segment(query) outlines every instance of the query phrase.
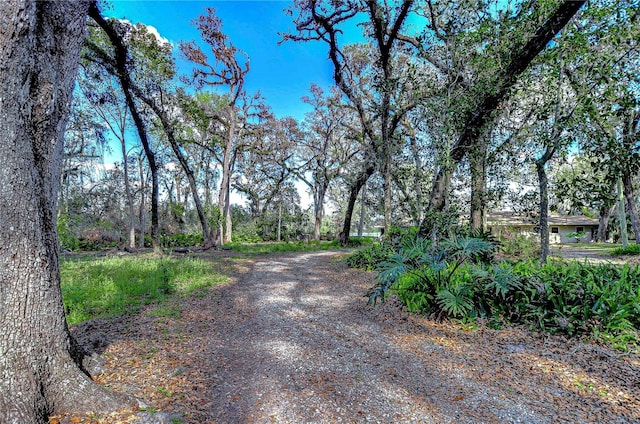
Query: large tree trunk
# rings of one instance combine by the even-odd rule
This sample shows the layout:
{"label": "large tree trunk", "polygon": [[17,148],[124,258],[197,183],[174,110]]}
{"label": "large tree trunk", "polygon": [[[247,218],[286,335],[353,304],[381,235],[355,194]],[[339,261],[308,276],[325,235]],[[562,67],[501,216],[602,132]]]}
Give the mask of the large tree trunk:
{"label": "large tree trunk", "polygon": [[410,141],[410,145],[416,170],[415,183],[414,190],[415,188],[415,208],[411,208],[415,210],[413,219],[416,226],[419,226],[423,218],[423,184],[425,172],[424,170],[424,166],[420,157],[420,150],[417,143],[417,137],[415,129],[411,127]]}
{"label": "large tree trunk", "polygon": [[146,185],[145,183],[146,179],[142,157],[138,156],[138,161],[140,180],[140,191],[139,216],[140,234],[138,242],[138,248],[145,248],[145,197]]}
{"label": "large tree trunk", "polygon": [[360,196],[360,213],[358,225],[358,237],[362,237],[363,235],[364,223],[366,215],[366,205],[365,201],[366,193],[366,184],[361,188],[362,192]]}
{"label": "large tree trunk", "polygon": [[391,211],[392,209],[392,188],[391,173],[392,159],[389,153],[390,146],[388,146],[384,149],[385,151],[385,156],[383,160],[384,166],[383,165],[384,188],[384,228],[385,234],[388,233],[392,223]]}
{"label": "large tree trunk", "polygon": [[548,187],[548,178],[546,172],[546,165],[552,158],[559,144],[559,137],[561,132],[558,114],[558,110],[556,110],[556,116],[551,138],[551,143],[546,148],[543,154],[535,162],[538,178],[540,199],[539,212],[539,225],[541,253],[540,254],[540,266],[546,264],[550,249],[549,244],[549,239],[548,216],[549,210]]}
{"label": "large tree trunk", "polygon": [[618,205],[618,218],[619,222],[621,243],[624,248],[628,247],[627,221],[627,219],[623,189],[623,183],[621,178],[619,178],[617,183]]}
{"label": "large tree trunk", "polygon": [[636,244],[640,244],[640,226],[638,220],[638,216],[636,206],[636,200],[633,188],[632,178],[631,174],[628,170],[623,171],[622,179],[624,190],[624,194],[627,204],[628,212],[634,233],[635,239]]}
{"label": "large tree trunk", "polygon": [[125,189],[126,194],[129,218],[129,247],[134,250],[136,246],[135,241],[135,210],[129,175],[128,155],[127,152],[125,138],[125,129],[123,125],[121,129],[120,139],[123,159],[123,166]]}
{"label": "large tree trunk", "polygon": [[365,168],[357,180],[352,185],[350,189],[350,194],[343,225],[343,229],[339,236],[339,243],[344,246],[348,245],[350,234],[351,225],[353,212],[359,191],[366,183],[375,170],[375,166],[372,164]]}
{"label": "large tree trunk", "polygon": [[536,167],[538,178],[540,199],[539,212],[539,226],[541,251],[540,256],[540,265],[546,264],[549,253],[549,239],[548,216],[548,180],[545,167],[547,160],[538,160],[536,163]]}
{"label": "large tree trunk", "polygon": [[609,221],[612,211],[613,207],[608,206],[600,209],[600,215],[598,228],[596,238],[596,242],[606,242],[607,238],[608,226]]}
{"label": "large tree trunk", "polygon": [[124,406],[124,398],[95,384],[78,364],[79,352],[69,333],[64,315],[60,285],[55,214],[63,150],[63,134],[85,29],[86,15],[89,4],[85,1],[46,2],[25,0],[0,3],[0,65],[2,72],[0,83],[1,138],[0,149],[3,165],[0,169],[0,239],[0,349],[0,418],[4,423],[46,423],[50,414],[66,412],[107,412]]}
{"label": "large tree trunk", "polygon": [[324,200],[325,196],[328,186],[328,180],[323,177],[322,181],[315,181],[314,206],[314,213],[315,217],[314,224],[314,240],[320,240],[320,234],[324,212]]}
{"label": "large tree trunk", "polygon": [[475,230],[480,229],[484,229],[484,217],[486,205],[486,155],[487,147],[486,142],[481,141],[472,149],[472,153],[469,157],[469,161],[471,170],[471,209],[470,213],[471,221],[471,228]]}
{"label": "large tree trunk", "polygon": [[230,187],[232,162],[231,160],[233,151],[234,141],[236,134],[236,112],[233,105],[228,106],[229,120],[229,127],[223,153],[222,168],[222,177],[220,187],[218,202],[219,212],[220,210],[219,241],[220,245],[231,241],[232,235],[232,225],[230,211]]}

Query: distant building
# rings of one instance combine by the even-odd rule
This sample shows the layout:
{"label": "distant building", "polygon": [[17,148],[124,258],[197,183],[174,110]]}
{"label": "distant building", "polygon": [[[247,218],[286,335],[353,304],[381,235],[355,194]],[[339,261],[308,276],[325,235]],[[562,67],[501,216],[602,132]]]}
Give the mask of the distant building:
{"label": "distant building", "polygon": [[[550,243],[556,244],[567,243],[577,243],[576,239],[568,236],[568,234],[584,232],[584,236],[578,242],[590,242],[594,240],[600,220],[580,215],[574,215],[570,216],[551,213],[549,216],[549,223]],[[524,215],[511,212],[494,212],[487,215],[487,227],[497,234],[507,231],[513,231],[534,236],[538,234],[537,228],[538,220]]]}

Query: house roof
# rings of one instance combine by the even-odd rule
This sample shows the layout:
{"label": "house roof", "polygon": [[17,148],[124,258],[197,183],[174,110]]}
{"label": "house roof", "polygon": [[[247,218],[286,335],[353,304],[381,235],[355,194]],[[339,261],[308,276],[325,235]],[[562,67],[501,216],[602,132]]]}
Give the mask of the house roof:
{"label": "house roof", "polygon": [[[532,217],[510,211],[506,211],[502,212],[494,212],[487,214],[487,225],[493,225],[512,226],[535,225],[537,220]],[[596,226],[599,224],[599,220],[595,218],[591,218],[581,215],[562,215],[555,213],[551,213],[549,216],[549,226]]]}

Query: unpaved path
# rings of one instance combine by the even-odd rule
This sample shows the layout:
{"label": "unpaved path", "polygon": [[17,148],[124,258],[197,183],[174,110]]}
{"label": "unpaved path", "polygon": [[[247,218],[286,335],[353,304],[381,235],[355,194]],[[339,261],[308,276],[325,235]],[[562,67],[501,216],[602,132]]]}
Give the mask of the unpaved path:
{"label": "unpaved path", "polygon": [[556,245],[551,247],[551,254],[554,256],[566,259],[573,259],[581,261],[588,261],[594,263],[604,263],[608,262],[617,263],[623,263],[625,258],[623,257],[619,257],[615,258],[611,255],[598,249],[591,249],[564,243],[563,245]]}
{"label": "unpaved path", "polygon": [[[364,307],[363,286],[347,272],[336,274],[330,253],[313,253],[293,256],[263,259],[256,262],[251,273],[238,283],[222,291],[215,309],[216,315],[228,317],[216,327],[211,346],[215,379],[220,383],[211,392],[215,407],[210,414],[216,422],[250,422],[275,420],[279,422],[439,422],[479,421],[480,417],[493,421],[546,422],[544,418],[525,406],[522,399],[501,396],[485,386],[466,379],[461,369],[449,369],[437,356],[449,356],[443,346],[427,343],[422,351],[415,351],[399,343],[395,335],[393,317],[382,321],[374,319],[370,310]],[[467,418],[468,408],[479,410]]]}
{"label": "unpaved path", "polygon": [[635,355],[622,355],[605,348],[510,328],[499,331],[450,323],[439,324],[403,312],[397,302],[391,301],[375,308],[367,307],[363,295],[372,283],[372,275],[344,267],[333,252],[268,255],[249,259],[236,281],[214,289],[210,296],[182,299],[180,319],[142,318],[119,325],[95,323],[76,330],[101,333],[108,364],[100,382],[148,399],[160,409],[171,409],[185,423],[357,423],[364,422],[475,423],[640,422],[640,363]]}

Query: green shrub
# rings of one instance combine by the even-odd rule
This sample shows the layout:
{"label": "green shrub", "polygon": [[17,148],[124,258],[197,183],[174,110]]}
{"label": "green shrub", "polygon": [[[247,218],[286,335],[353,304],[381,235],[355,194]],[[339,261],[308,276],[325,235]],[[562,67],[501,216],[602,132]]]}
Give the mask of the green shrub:
{"label": "green shrub", "polygon": [[567,233],[567,237],[570,238],[575,239],[576,243],[579,243],[581,239],[585,236],[586,233],[583,231],[579,231],[581,232],[573,232]]}
{"label": "green shrub", "polygon": [[258,254],[282,252],[322,251],[320,250],[339,249],[340,247],[337,241],[314,241],[306,243],[302,241],[292,242],[271,242],[249,243],[229,243],[226,246],[238,252]]}
{"label": "green shrub", "polygon": [[439,318],[444,317],[457,317],[471,311],[473,307],[469,305],[469,300],[473,295],[473,288],[462,280],[464,265],[475,263],[481,263],[486,254],[494,249],[494,245],[487,241],[475,238],[455,236],[437,243],[419,237],[412,240],[408,239],[399,250],[380,263],[376,266],[378,284],[372,288],[368,294],[370,303],[375,305],[378,300],[384,301],[389,291],[396,288],[400,278],[407,274],[415,278],[411,287],[402,287],[402,291],[406,292],[408,296],[413,296],[414,291],[426,291],[430,302],[427,312],[434,314]]}
{"label": "green shrub", "polygon": [[262,242],[263,240],[258,233],[257,227],[254,222],[249,222],[238,227],[234,229],[234,231],[232,234],[232,241],[236,243],[255,243]]}
{"label": "green shrub", "polygon": [[374,237],[350,237],[348,243],[346,247],[354,247],[371,246],[375,244],[378,238]]}
{"label": "green shrub", "polygon": [[618,247],[613,250],[612,253],[613,256],[632,255],[640,255],[640,244],[629,244],[626,248],[622,247]]}
{"label": "green shrub", "polygon": [[376,238],[370,237],[354,238],[350,238],[348,247],[359,247],[360,245],[369,244],[369,247],[357,251],[346,259],[347,266],[363,269],[370,271],[375,269],[377,265],[387,259],[393,253],[398,251],[403,246],[414,241],[418,236],[418,227],[392,227],[384,237],[382,243],[377,243]]}
{"label": "green shrub", "polygon": [[467,232],[465,228],[459,224],[460,212],[453,206],[445,211],[427,211],[423,220],[423,234],[428,236],[430,240],[439,241],[454,236],[469,235],[463,233]]}
{"label": "green shrub", "polygon": [[60,247],[65,250],[71,251],[75,251],[79,249],[79,242],[78,238],[74,233],[71,228],[70,218],[67,214],[61,213],[57,218],[57,222],[56,226]]}
{"label": "green shrub", "polygon": [[383,242],[387,247],[396,251],[405,245],[418,237],[419,228],[415,226],[409,227],[403,227],[391,226],[388,231],[383,237]]}
{"label": "green shrub", "polygon": [[97,240],[99,241],[84,239],[80,239],[77,246],[79,246],[74,250],[87,251],[98,251],[106,249],[110,249],[114,248],[118,245],[119,241],[111,241]]}
{"label": "green shrub", "polygon": [[375,304],[393,293],[403,302],[409,311],[422,313],[437,319],[452,318],[466,320],[485,318],[493,325],[498,327],[505,323],[523,324],[535,330],[602,340],[619,349],[637,348],[640,335],[640,267],[625,265],[551,262],[540,268],[534,261],[492,263],[489,257],[495,246],[488,241],[476,238],[455,236],[438,242],[417,238],[405,238],[395,252],[383,244],[364,249],[351,256],[347,261],[350,266],[373,267],[378,271],[377,283],[367,294],[370,304]]}
{"label": "green shrub", "polygon": [[358,268],[370,271],[374,270],[378,264],[388,258],[392,251],[390,248],[382,244],[374,244],[366,248],[359,250],[346,258],[345,260],[348,266],[354,268]]}
{"label": "green shrub", "polygon": [[550,263],[538,269],[533,263],[521,264],[514,268],[514,272],[522,275],[526,285],[517,293],[517,299],[510,311],[514,321],[526,324],[534,328],[552,333],[562,333],[570,336],[588,335],[607,341],[617,348],[624,349],[637,344],[640,325],[640,270],[637,266],[633,267],[608,264],[583,264],[576,261],[569,263]]}
{"label": "green shrub", "polygon": [[499,240],[500,251],[510,258],[521,259],[530,259],[540,257],[540,243],[533,237],[527,234],[520,233],[506,228],[500,233]]}
{"label": "green shrub", "polygon": [[187,247],[198,246],[203,244],[203,235],[200,233],[179,233],[175,234],[160,234],[160,242],[163,247],[168,248],[183,247]]}

